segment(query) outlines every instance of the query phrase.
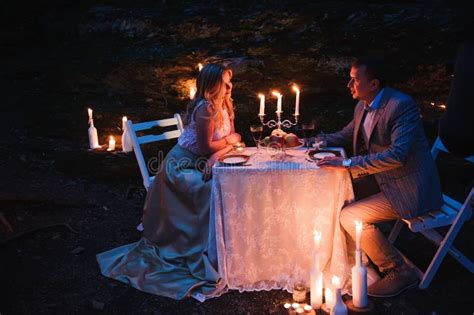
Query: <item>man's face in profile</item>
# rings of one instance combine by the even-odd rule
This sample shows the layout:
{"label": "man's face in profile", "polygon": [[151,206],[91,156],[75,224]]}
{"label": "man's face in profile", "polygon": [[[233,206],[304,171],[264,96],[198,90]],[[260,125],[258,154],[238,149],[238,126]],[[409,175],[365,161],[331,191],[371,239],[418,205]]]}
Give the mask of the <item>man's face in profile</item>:
{"label": "man's face in profile", "polygon": [[357,67],[353,66],[350,71],[350,77],[351,79],[347,85],[348,89],[349,88],[353,98],[354,99],[365,101],[371,101],[375,95],[374,95],[378,89],[379,85],[379,81],[376,79],[369,80],[366,73],[366,66],[362,65]]}

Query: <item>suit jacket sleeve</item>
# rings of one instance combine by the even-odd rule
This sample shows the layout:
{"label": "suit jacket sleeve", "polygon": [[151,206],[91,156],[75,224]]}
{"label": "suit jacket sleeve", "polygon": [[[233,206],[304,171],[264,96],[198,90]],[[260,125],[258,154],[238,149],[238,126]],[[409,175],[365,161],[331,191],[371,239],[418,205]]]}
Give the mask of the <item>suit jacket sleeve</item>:
{"label": "suit jacket sleeve", "polygon": [[324,135],[323,139],[327,141],[327,146],[337,146],[335,147],[344,146],[349,146],[352,144],[354,129],[354,119],[346,125],[343,129],[337,132],[330,134]]}
{"label": "suit jacket sleeve", "polygon": [[352,162],[351,171],[356,172],[362,172],[368,174],[372,174],[389,170],[402,166],[405,162],[415,139],[416,129],[420,123],[420,118],[418,108],[412,99],[406,99],[395,105],[393,109],[388,108],[385,110],[392,110],[392,117],[386,127],[391,129],[390,134],[390,145],[386,150],[379,152],[363,156],[356,156],[351,158]]}

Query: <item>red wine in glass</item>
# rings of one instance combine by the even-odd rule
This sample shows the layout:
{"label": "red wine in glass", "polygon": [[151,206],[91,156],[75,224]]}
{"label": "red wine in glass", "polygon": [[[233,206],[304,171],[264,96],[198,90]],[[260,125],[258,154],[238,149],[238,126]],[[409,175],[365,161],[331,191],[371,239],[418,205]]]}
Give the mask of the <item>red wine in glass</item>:
{"label": "red wine in glass", "polygon": [[256,146],[258,149],[258,144],[261,139],[263,131],[263,126],[259,125],[252,125],[250,128],[251,133]]}

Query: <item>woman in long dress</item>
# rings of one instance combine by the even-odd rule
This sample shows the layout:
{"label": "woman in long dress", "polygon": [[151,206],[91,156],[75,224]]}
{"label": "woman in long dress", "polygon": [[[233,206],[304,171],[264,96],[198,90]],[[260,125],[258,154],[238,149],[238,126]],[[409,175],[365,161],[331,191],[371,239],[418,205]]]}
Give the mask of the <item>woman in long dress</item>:
{"label": "woman in long dress", "polygon": [[232,145],[240,140],[240,135],[234,132],[234,115],[231,94],[232,86],[231,81],[232,71],[216,64],[208,64],[201,70],[197,80],[197,91],[195,99],[188,105],[185,117],[185,130],[178,140],[178,144],[167,154],[160,171],[156,176],[145,200],[143,220],[144,232],[140,241],[119,247],[97,255],[102,274],[128,284],[143,291],[176,299],[182,299],[192,294],[210,295],[220,289],[216,263],[210,260],[207,254],[209,229],[209,217],[211,190],[210,178],[212,166],[219,157],[232,150]]}

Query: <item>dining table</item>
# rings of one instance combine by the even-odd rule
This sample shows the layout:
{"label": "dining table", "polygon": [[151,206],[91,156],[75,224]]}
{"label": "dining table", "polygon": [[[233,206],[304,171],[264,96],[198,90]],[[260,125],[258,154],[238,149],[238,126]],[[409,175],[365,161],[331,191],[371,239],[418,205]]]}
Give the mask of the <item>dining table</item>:
{"label": "dining table", "polygon": [[[247,147],[243,152],[233,153],[245,157],[242,163],[216,163],[213,168],[210,219],[210,228],[208,256],[216,263],[223,286],[226,290],[253,291],[283,289],[291,293],[296,282],[303,283],[309,288],[310,273],[315,246],[315,231],[322,233],[318,251],[325,283],[329,283],[332,276],[336,275],[344,281],[350,276],[350,267],[348,261],[345,234],[339,222],[339,217],[342,207],[354,200],[351,178],[348,170],[341,168],[318,168],[315,158],[304,148],[288,149],[280,153],[264,148]],[[339,156],[346,157],[343,148],[325,148]]]}

